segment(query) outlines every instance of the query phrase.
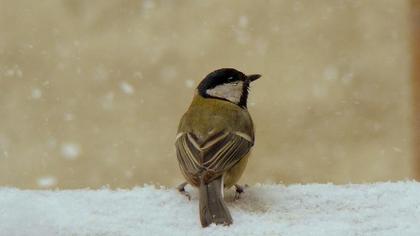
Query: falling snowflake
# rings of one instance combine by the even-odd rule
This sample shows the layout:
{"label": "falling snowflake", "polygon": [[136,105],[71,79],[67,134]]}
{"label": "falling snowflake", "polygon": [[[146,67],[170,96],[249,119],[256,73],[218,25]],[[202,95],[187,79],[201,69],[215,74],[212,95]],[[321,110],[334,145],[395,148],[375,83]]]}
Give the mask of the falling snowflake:
{"label": "falling snowflake", "polygon": [[31,95],[33,99],[38,99],[42,97],[42,91],[38,88],[33,88],[31,92]]}
{"label": "falling snowflake", "polygon": [[194,85],[194,81],[192,80],[185,80],[185,86],[188,88],[192,88]]}
{"label": "falling snowflake", "polygon": [[134,93],[134,89],[132,85],[125,81],[124,81],[120,83],[120,89],[126,94],[130,95]]}
{"label": "falling snowflake", "polygon": [[57,179],[53,176],[43,176],[37,179],[37,184],[39,187],[46,188],[52,187],[56,185],[57,183]]}
{"label": "falling snowflake", "polygon": [[66,143],[61,146],[61,153],[64,158],[70,160],[74,160],[78,158],[81,152],[81,149],[79,145],[74,143]]}

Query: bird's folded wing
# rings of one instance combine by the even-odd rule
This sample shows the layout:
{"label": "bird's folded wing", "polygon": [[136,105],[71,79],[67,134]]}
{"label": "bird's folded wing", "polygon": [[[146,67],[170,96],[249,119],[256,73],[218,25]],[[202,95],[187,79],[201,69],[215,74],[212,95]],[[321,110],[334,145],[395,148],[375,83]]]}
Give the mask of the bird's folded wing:
{"label": "bird's folded wing", "polygon": [[176,140],[177,155],[181,169],[186,173],[193,174],[197,174],[203,172],[221,173],[229,169],[241,160],[249,151],[253,144],[253,139],[247,134],[239,132],[226,132],[222,131],[211,136],[202,141],[192,133],[178,133]]}

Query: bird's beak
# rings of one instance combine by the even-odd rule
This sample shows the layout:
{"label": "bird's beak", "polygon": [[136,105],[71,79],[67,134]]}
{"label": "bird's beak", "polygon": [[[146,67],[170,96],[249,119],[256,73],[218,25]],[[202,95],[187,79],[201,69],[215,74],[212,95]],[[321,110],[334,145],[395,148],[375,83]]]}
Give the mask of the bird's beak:
{"label": "bird's beak", "polygon": [[250,74],[252,75],[247,75],[248,78],[251,82],[256,80],[260,78],[262,76],[259,74]]}

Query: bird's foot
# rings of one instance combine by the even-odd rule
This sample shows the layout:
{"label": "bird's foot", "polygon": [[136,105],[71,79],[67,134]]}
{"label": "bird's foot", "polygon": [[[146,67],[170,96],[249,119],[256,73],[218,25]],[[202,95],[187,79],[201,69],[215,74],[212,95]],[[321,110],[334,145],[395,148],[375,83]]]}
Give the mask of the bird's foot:
{"label": "bird's foot", "polygon": [[238,184],[233,185],[235,186],[236,190],[234,198],[235,201],[239,199],[240,199],[241,194],[245,191],[243,190],[249,186],[246,184],[243,186],[242,186]]}
{"label": "bird's foot", "polygon": [[191,197],[189,193],[185,190],[185,186],[189,183],[186,182],[184,182],[180,184],[177,188],[177,190],[189,200],[191,200]]}

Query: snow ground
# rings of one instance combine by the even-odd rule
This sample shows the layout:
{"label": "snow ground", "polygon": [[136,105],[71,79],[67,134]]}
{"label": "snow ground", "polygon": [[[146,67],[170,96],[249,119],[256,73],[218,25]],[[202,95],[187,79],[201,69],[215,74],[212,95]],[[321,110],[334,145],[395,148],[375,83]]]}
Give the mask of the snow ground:
{"label": "snow ground", "polygon": [[225,195],[235,223],[230,227],[214,226],[202,229],[199,222],[198,211],[197,192],[191,188],[187,189],[193,194],[190,202],[173,189],[150,186],[138,187],[131,190],[111,190],[107,189],[93,190],[34,191],[9,188],[0,188],[0,235],[36,235],[44,236],[53,235],[219,235],[400,235],[420,235],[420,182],[399,182],[397,183],[381,183],[357,185],[312,184],[308,185],[257,185],[247,188],[240,201],[232,201],[234,190],[229,190]]}

